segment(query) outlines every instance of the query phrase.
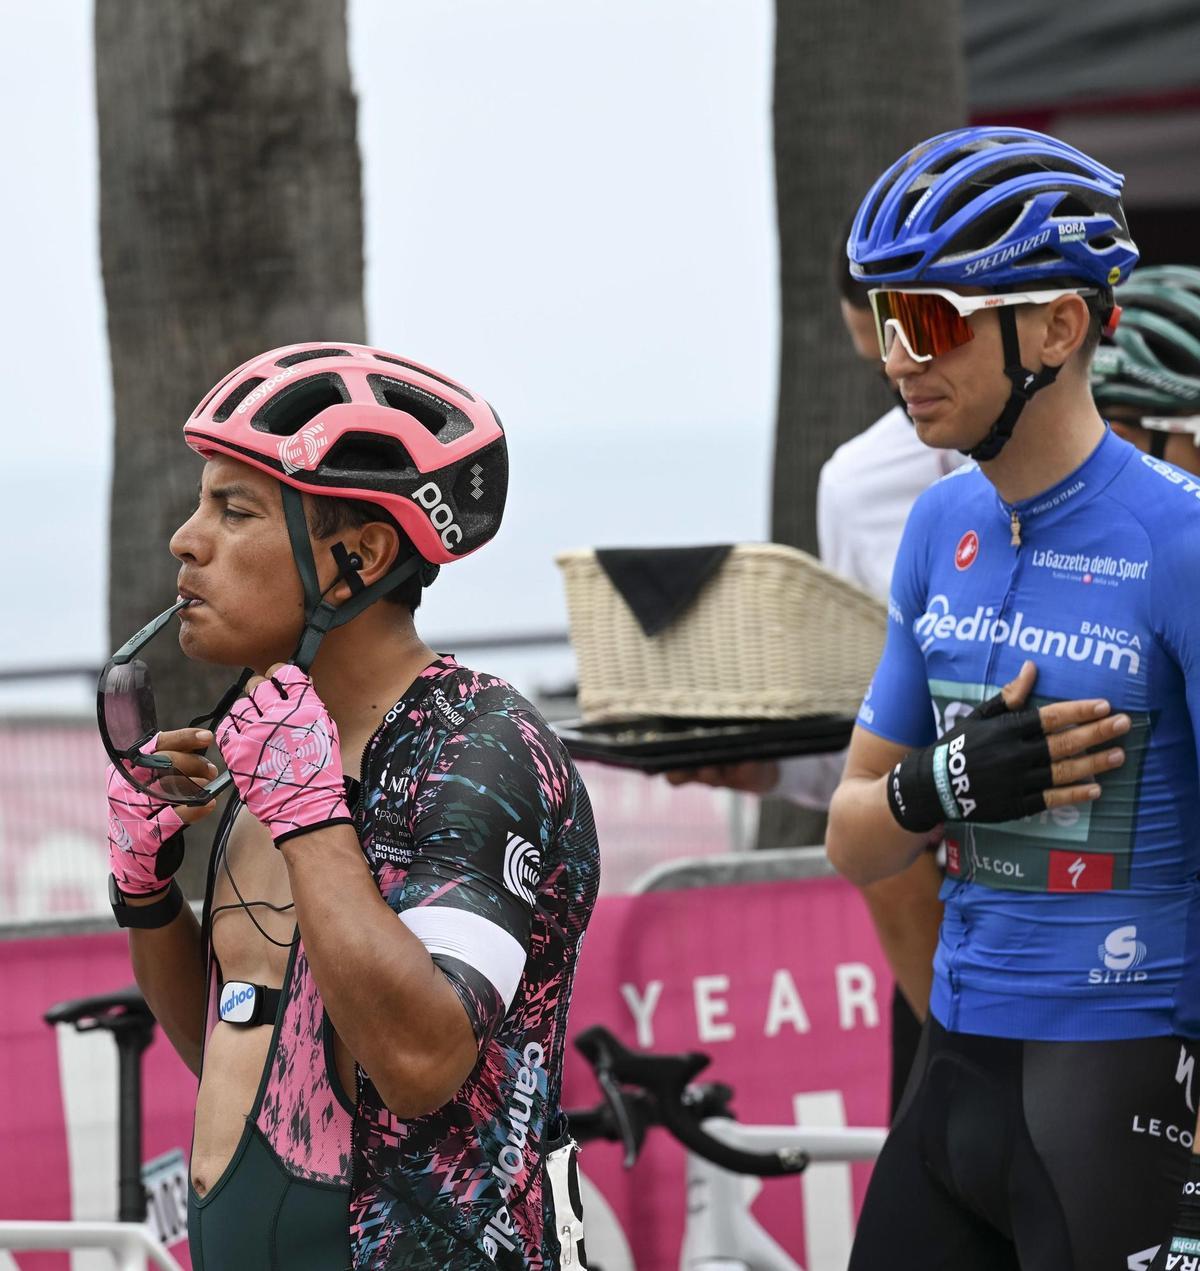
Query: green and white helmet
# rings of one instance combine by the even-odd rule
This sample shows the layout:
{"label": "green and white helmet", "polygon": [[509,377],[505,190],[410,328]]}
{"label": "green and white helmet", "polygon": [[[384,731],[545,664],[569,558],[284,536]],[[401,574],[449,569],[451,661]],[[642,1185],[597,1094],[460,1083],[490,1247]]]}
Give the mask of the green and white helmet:
{"label": "green and white helmet", "polygon": [[1150,426],[1166,427],[1166,418],[1184,416],[1200,416],[1200,268],[1185,266],[1155,266],[1139,269],[1115,294],[1121,313],[1117,330],[1096,349],[1091,368],[1091,391],[1100,410],[1123,408]]}

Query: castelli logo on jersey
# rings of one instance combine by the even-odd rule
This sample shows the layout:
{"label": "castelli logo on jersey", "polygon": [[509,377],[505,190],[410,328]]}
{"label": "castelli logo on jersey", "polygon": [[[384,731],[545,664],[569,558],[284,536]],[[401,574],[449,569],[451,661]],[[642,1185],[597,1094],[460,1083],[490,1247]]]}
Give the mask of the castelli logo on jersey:
{"label": "castelli logo on jersey", "polygon": [[325,434],[325,426],[321,422],[308,425],[297,433],[282,439],[279,446],[279,458],[285,472],[290,475],[300,470],[315,470],[322,450],[327,446],[329,438]]}
{"label": "castelli logo on jersey", "polygon": [[958,543],[955,550],[955,566],[960,572],[968,569],[976,559],[979,549],[979,539],[976,531],[970,530],[963,534]]}

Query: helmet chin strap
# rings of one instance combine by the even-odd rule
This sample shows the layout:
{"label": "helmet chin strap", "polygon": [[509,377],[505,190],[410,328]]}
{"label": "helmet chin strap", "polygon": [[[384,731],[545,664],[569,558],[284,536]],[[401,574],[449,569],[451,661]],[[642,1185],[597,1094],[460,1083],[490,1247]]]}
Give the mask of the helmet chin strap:
{"label": "helmet chin strap", "polygon": [[400,583],[418,572],[422,573],[422,586],[428,586],[436,577],[440,567],[428,563],[414,550],[403,556],[387,574],[370,585],[364,585],[341,544],[336,544],[333,551],[340,570],[334,583],[344,579],[350,583],[352,594],[343,605],[336,606],[325,600],[319,584],[302,497],[293,487],[280,483],[286,522],[293,553],[304,591],[306,623],[292,660],[305,674],[309,671],[325,635],[331,630],[347,623]]}
{"label": "helmet chin strap", "polygon": [[1022,366],[1014,308],[1006,307],[998,310],[1005,362],[1004,372],[1011,384],[1011,391],[1004,409],[985,437],[971,449],[960,452],[977,461],[986,461],[996,457],[1010,438],[1020,414],[1031,397],[1038,391],[1054,382],[1062,368],[1047,366],[1037,373]]}

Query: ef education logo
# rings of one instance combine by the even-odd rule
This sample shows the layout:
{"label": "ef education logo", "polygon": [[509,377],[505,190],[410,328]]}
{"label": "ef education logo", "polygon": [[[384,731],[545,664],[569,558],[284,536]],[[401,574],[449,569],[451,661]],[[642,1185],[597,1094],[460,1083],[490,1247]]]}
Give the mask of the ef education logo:
{"label": "ef education logo", "polygon": [[979,551],[979,539],[977,533],[972,529],[962,535],[955,549],[955,566],[958,571],[965,571],[974,563]]}

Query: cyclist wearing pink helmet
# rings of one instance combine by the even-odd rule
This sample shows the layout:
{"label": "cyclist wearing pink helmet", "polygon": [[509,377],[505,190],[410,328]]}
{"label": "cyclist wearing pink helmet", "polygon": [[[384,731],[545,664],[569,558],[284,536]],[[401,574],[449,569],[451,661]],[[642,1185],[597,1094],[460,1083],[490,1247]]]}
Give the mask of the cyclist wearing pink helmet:
{"label": "cyclist wearing pink helmet", "polygon": [[[498,531],[508,482],[504,432],[488,403],[432,370],[365,346],[304,344],[271,351],[240,366],[210,392],[185,425],[186,441],[206,459],[197,509],[170,542],[180,562],[180,642],[188,656],[256,672],[209,729],[122,736],[109,782],[112,895],[142,989],[177,1051],[199,1076],[188,1227],[194,1268],[551,1268],[580,1262],[582,1231],[573,1151],[559,1109],[565,1019],[579,945],[596,896],[599,857],[587,795],[570,760],[536,710],[504,681],[469,670],[421,643],[411,617],[437,568],[481,547]],[[215,740],[236,791],[218,829],[202,921],[197,923],[171,877],[181,858],[184,825],[211,813],[222,779],[202,755]],[[130,707],[115,673],[102,688],[101,723],[111,754],[120,719],[147,719],[144,700]]]}

